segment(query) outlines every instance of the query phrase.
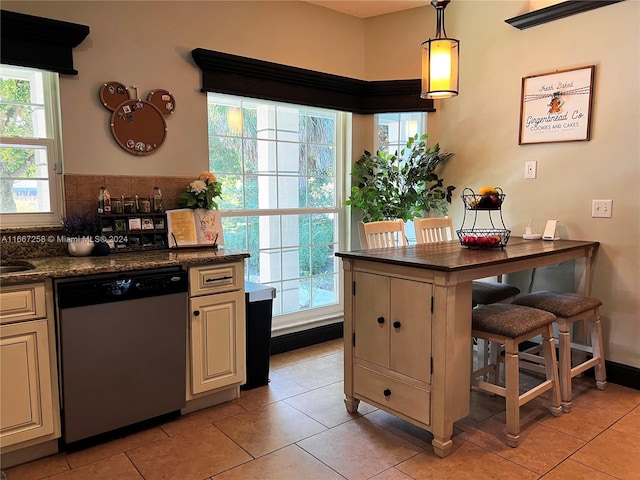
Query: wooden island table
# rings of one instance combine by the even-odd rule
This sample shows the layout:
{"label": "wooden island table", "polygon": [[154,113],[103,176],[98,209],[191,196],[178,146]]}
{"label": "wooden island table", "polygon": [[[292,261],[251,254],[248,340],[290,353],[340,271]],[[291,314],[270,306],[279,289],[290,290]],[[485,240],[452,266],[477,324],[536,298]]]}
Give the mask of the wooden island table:
{"label": "wooden island table", "polygon": [[512,237],[506,247],[475,251],[461,246],[458,241],[336,253],[342,259],[344,271],[344,352],[345,356],[344,371],[345,404],[348,412],[355,413],[361,400],[432,432],[434,452],[441,457],[447,456],[452,448],[453,423],[468,415],[470,399],[472,280],[580,259],[583,267],[576,270],[576,290],[588,293],[593,259],[599,242],[566,240],[546,241]]}

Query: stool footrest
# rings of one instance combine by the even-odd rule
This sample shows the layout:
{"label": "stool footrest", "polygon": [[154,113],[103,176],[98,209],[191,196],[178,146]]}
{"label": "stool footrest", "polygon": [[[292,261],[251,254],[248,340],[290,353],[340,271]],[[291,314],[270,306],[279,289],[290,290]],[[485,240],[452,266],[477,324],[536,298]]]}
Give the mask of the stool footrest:
{"label": "stool footrest", "polygon": [[484,391],[498,395],[506,398],[506,390],[505,388],[495,384],[487,382],[483,380],[472,380],[472,386],[476,387]]}
{"label": "stool footrest", "polygon": [[575,367],[571,368],[571,376],[572,378],[589,369],[590,368],[594,367],[600,363],[600,358],[596,357],[598,358],[593,358],[580,364]]}
{"label": "stool footrest", "polygon": [[534,398],[547,391],[553,388],[553,380],[547,380],[536,386],[519,396],[519,407],[525,404]]}

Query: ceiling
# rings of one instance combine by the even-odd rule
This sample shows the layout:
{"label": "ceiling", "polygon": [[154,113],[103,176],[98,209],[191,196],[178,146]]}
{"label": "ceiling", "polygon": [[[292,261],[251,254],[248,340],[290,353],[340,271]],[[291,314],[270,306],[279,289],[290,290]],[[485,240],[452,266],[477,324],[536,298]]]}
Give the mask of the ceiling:
{"label": "ceiling", "polygon": [[309,3],[360,18],[366,18],[410,9],[425,6],[430,4],[430,0],[304,0]]}

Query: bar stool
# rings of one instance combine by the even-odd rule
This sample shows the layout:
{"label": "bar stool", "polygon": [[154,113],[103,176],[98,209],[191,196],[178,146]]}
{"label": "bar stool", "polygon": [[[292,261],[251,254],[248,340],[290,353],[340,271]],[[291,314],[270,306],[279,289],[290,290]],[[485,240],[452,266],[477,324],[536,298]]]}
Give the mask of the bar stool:
{"label": "bar stool", "polygon": [[[572,396],[572,378],[590,368],[595,366],[596,387],[600,390],[604,390],[606,386],[606,374],[599,307],[603,304],[599,299],[579,294],[553,291],[541,291],[522,296],[514,300],[515,304],[536,308],[552,313],[557,316],[559,353],[560,383],[562,408],[564,412],[570,412]],[[586,345],[571,341],[571,326],[578,321],[584,321],[590,333],[591,345]],[[572,352],[585,352],[591,354],[592,358],[572,366]]]}
{"label": "bar stool", "polygon": [[[552,325],[556,318],[554,314],[542,310],[511,304],[497,304],[482,305],[472,310],[472,336],[505,346],[505,387],[484,381],[484,376],[488,373],[492,373],[491,377],[498,378],[499,361],[497,361],[472,372],[471,385],[484,391],[504,397],[506,401],[506,430],[507,444],[512,447],[517,447],[519,442],[520,424],[519,408],[534,398],[551,389],[551,404],[549,408],[552,415],[559,416],[561,412],[557,364]],[[519,369],[521,363],[519,357],[519,344],[538,335],[543,335],[543,355],[534,361],[544,365],[546,380],[520,395]]]}
{"label": "bar stool", "polygon": [[[472,305],[474,309],[479,305],[485,305],[497,303],[510,303],[516,296],[520,294],[520,289],[512,285],[495,281],[477,280],[472,282]],[[495,362],[499,348],[500,347],[484,340],[476,338],[478,367],[489,364],[490,360],[490,354],[494,356],[491,357]],[[490,376],[489,381],[495,380]]]}
{"label": "bar stool", "polygon": [[[484,305],[503,302],[508,303],[520,293],[520,289],[510,284],[502,283],[500,276],[497,281],[487,279],[475,280],[472,283],[472,306]],[[413,221],[417,244],[428,243],[438,243],[454,240],[454,233],[452,220],[449,216],[441,217],[414,218]],[[477,352],[478,366],[486,365],[489,360],[489,346],[487,342],[477,339],[473,339],[477,346]]]}

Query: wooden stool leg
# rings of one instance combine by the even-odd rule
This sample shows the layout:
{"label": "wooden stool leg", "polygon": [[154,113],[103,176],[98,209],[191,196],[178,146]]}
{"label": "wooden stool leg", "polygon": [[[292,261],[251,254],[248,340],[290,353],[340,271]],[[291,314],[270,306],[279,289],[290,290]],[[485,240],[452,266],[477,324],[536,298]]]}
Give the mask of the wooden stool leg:
{"label": "wooden stool leg", "polygon": [[543,336],[543,353],[545,361],[546,380],[552,382],[551,397],[551,406],[548,408],[553,416],[559,416],[562,410],[561,405],[560,391],[558,377],[558,366],[556,358],[555,345],[553,337],[553,330],[551,325],[549,325],[548,329]]}
{"label": "wooden stool leg", "polygon": [[604,390],[606,386],[606,373],[603,348],[603,344],[601,323],[600,319],[599,308],[596,308],[595,313],[595,319],[593,319],[590,327],[592,352],[594,358],[599,358],[600,362],[595,367],[595,373],[596,385],[599,390]]}
{"label": "wooden stool leg", "polygon": [[517,447],[519,442],[520,423],[519,408],[519,369],[518,344],[510,340],[506,340],[505,347],[505,373],[506,417],[506,443],[512,447]]}
{"label": "wooden stool leg", "polygon": [[572,378],[571,373],[571,347],[570,324],[563,318],[557,318],[559,346],[559,362],[560,390],[562,409],[566,414],[571,411],[571,403],[572,393],[571,382]]}
{"label": "wooden stool leg", "polygon": [[492,341],[491,342],[487,341],[489,347],[488,351],[489,359],[489,364],[494,365],[494,369],[489,372],[487,381],[494,384],[498,384],[500,380],[500,365],[498,357],[501,349],[501,343]]}

